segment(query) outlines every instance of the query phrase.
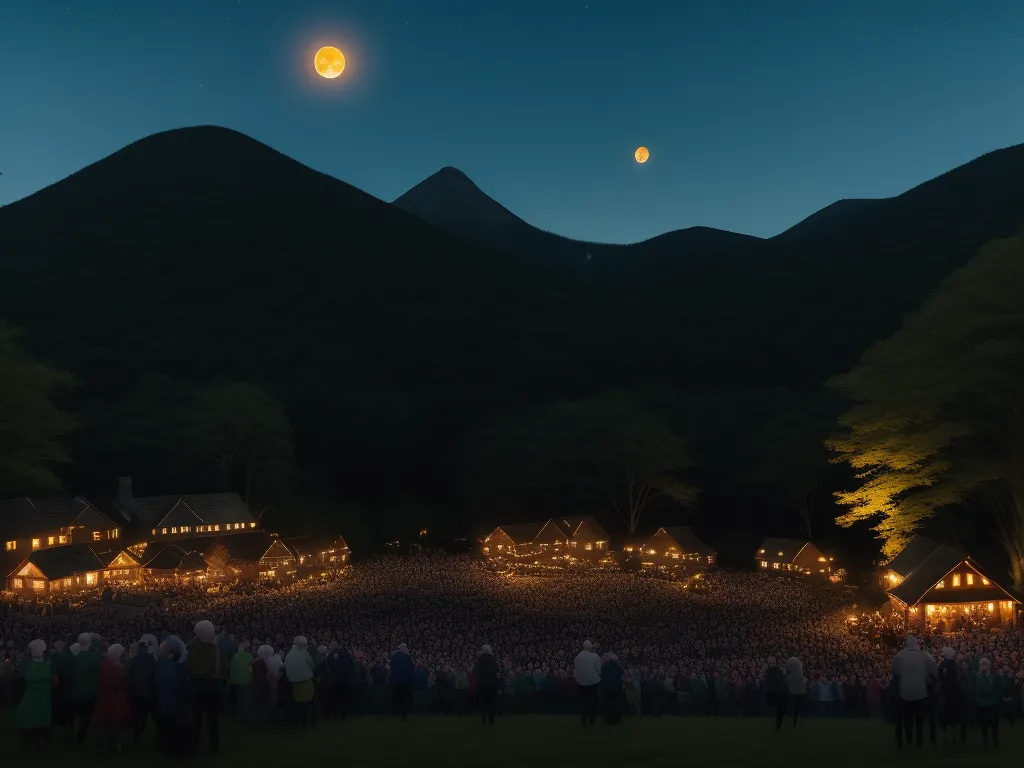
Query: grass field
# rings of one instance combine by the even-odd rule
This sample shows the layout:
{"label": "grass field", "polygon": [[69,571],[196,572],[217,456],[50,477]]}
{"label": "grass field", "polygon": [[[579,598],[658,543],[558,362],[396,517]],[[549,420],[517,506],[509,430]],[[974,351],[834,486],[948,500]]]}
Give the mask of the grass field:
{"label": "grass field", "polygon": [[[210,756],[204,747],[197,764],[225,766],[429,766],[451,765],[512,766],[528,768],[582,766],[750,766],[754,768],[791,768],[795,766],[878,768],[891,765],[966,766],[1020,766],[1024,755],[1024,725],[1003,728],[1003,743],[998,751],[983,751],[979,732],[970,732],[968,747],[926,747],[921,750],[896,750],[891,727],[877,721],[819,720],[777,734],[770,719],[633,718],[617,728],[582,729],[575,718],[552,716],[501,718],[493,728],[483,729],[476,718],[420,717],[404,723],[388,718],[357,718],[342,724],[321,724],[305,732],[272,729],[249,730],[224,722],[220,756]],[[3,766],[90,765],[147,767],[164,763],[148,745],[136,750],[130,744],[121,755],[106,756],[96,746],[83,753],[53,748],[32,760],[18,751],[15,733],[5,729],[3,742],[14,748],[10,753],[0,746]]]}

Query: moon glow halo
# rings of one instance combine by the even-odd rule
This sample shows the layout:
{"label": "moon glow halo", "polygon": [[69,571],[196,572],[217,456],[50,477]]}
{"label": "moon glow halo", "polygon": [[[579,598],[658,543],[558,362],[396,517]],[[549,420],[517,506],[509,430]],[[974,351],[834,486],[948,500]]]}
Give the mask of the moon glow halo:
{"label": "moon glow halo", "polygon": [[328,79],[334,79],[340,76],[344,71],[346,64],[345,57],[341,50],[333,46],[326,46],[319,49],[314,56],[314,67],[317,73],[322,77]]}

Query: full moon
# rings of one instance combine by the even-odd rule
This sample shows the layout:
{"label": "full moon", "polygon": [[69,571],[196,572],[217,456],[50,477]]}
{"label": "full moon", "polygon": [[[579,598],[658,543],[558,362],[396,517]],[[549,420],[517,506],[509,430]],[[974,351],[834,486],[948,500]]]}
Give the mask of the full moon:
{"label": "full moon", "polygon": [[636,162],[642,164],[648,161],[650,154],[648,149],[644,146],[639,146],[635,151],[634,155]]}
{"label": "full moon", "polygon": [[316,53],[314,59],[314,67],[318,74],[327,79],[333,79],[339,77],[343,72],[346,65],[346,61],[344,55],[338,48],[331,46],[326,46],[319,49]]}

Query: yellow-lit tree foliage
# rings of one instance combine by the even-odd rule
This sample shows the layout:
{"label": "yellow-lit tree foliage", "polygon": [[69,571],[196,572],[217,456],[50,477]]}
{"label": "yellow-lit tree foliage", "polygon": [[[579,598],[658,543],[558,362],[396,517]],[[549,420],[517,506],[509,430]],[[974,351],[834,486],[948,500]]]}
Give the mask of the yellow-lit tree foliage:
{"label": "yellow-lit tree foliage", "polygon": [[852,371],[829,382],[855,404],[840,419],[841,434],[828,442],[836,461],[849,463],[857,472],[859,488],[837,493],[838,501],[849,509],[836,520],[845,527],[861,521],[873,521],[887,558],[896,554],[927,519],[943,508],[959,508],[978,517],[1007,550],[1015,583],[1024,583],[1024,236],[988,244],[970,263],[948,277],[921,309],[907,318],[899,332],[870,348]]}

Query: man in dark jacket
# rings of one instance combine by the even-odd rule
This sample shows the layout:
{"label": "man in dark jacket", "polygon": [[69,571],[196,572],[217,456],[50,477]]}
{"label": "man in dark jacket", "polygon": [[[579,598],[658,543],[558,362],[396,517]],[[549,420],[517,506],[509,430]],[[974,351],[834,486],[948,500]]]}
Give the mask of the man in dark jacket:
{"label": "man in dark jacket", "polygon": [[330,715],[335,715],[344,720],[348,711],[354,667],[354,663],[348,651],[343,648],[335,648],[328,653],[325,665],[331,686],[331,706]]}
{"label": "man in dark jacket", "polygon": [[136,654],[127,665],[126,674],[131,706],[134,740],[139,742],[145,730],[147,720],[153,710],[152,698],[156,663],[156,638],[151,635],[144,635],[139,642]]}
{"label": "man in dark jacket", "polygon": [[403,721],[407,720],[410,709],[412,697],[414,670],[414,665],[412,661],[406,643],[401,643],[391,659],[391,682],[393,702],[396,712],[401,716]]}
{"label": "man in dark jacket", "polygon": [[490,646],[485,644],[477,657],[474,670],[477,683],[477,693],[480,707],[481,725],[494,724],[496,704],[500,680],[500,670]]}

